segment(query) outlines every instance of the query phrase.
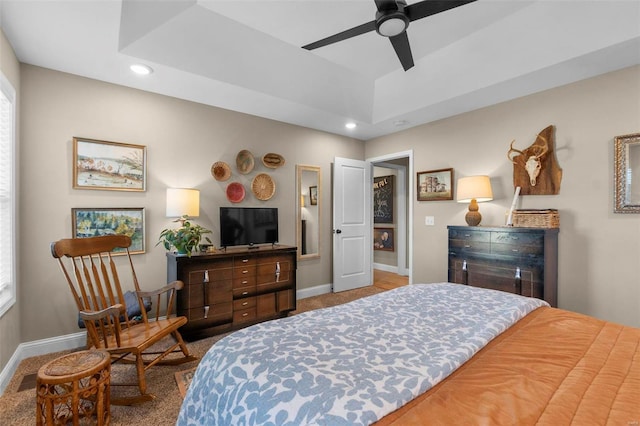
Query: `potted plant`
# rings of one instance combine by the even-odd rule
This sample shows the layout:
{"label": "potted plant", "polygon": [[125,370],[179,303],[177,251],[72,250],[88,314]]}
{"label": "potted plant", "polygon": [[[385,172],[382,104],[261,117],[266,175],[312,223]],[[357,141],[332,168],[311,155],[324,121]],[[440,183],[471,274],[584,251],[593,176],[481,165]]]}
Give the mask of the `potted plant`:
{"label": "potted plant", "polygon": [[[189,221],[187,216],[184,216],[174,222],[181,222],[181,226],[176,229],[164,229],[160,235],[156,246],[162,243],[167,250],[170,250],[172,246],[177,250],[178,254],[185,254],[190,257],[193,250],[199,243],[203,235],[211,233],[212,231],[201,226],[190,222]],[[205,237],[206,241],[211,243],[211,240],[207,237]]]}

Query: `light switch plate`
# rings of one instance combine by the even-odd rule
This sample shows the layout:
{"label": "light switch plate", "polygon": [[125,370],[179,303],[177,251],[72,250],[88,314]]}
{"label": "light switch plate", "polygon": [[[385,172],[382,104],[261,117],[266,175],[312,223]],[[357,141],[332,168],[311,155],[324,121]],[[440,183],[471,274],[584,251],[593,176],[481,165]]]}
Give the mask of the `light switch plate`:
{"label": "light switch plate", "polygon": [[434,216],[425,216],[425,225],[428,226],[434,226],[435,224],[435,220]]}

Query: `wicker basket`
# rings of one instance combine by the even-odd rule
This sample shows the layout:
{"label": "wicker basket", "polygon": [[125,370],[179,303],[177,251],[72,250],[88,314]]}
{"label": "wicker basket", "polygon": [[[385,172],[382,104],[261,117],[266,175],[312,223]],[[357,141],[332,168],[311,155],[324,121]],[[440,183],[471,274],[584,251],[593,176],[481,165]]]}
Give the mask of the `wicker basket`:
{"label": "wicker basket", "polygon": [[512,219],[514,227],[552,228],[559,228],[559,214],[557,210],[553,209],[545,209],[543,210],[514,210]]}

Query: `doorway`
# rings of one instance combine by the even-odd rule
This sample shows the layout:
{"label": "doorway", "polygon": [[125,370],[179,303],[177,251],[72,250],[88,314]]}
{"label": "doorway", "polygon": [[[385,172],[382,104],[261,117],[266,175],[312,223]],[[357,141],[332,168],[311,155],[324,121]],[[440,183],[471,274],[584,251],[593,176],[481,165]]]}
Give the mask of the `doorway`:
{"label": "doorway", "polygon": [[411,150],[368,159],[366,161],[370,163],[374,171],[372,175],[375,180],[376,173],[384,175],[387,171],[394,177],[393,218],[392,224],[374,223],[373,233],[383,234],[388,227],[393,232],[393,253],[387,248],[376,249],[376,242],[372,246],[373,269],[408,277],[408,282],[412,283],[412,268],[413,240],[412,236],[413,210],[413,187],[411,179],[413,175],[413,151]]}

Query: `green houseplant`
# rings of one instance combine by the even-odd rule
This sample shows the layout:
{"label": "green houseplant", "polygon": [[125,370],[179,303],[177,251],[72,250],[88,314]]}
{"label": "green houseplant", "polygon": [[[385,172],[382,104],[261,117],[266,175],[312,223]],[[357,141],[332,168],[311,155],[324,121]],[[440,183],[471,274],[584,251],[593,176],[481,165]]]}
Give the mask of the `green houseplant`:
{"label": "green houseplant", "polygon": [[[190,257],[193,250],[199,243],[204,234],[212,233],[212,231],[196,224],[193,224],[189,221],[187,216],[184,216],[174,222],[181,222],[181,226],[176,229],[164,229],[160,235],[156,246],[162,243],[167,250],[169,250],[173,247],[177,250],[178,254],[185,254]],[[211,240],[206,236],[205,240],[211,244]]]}

